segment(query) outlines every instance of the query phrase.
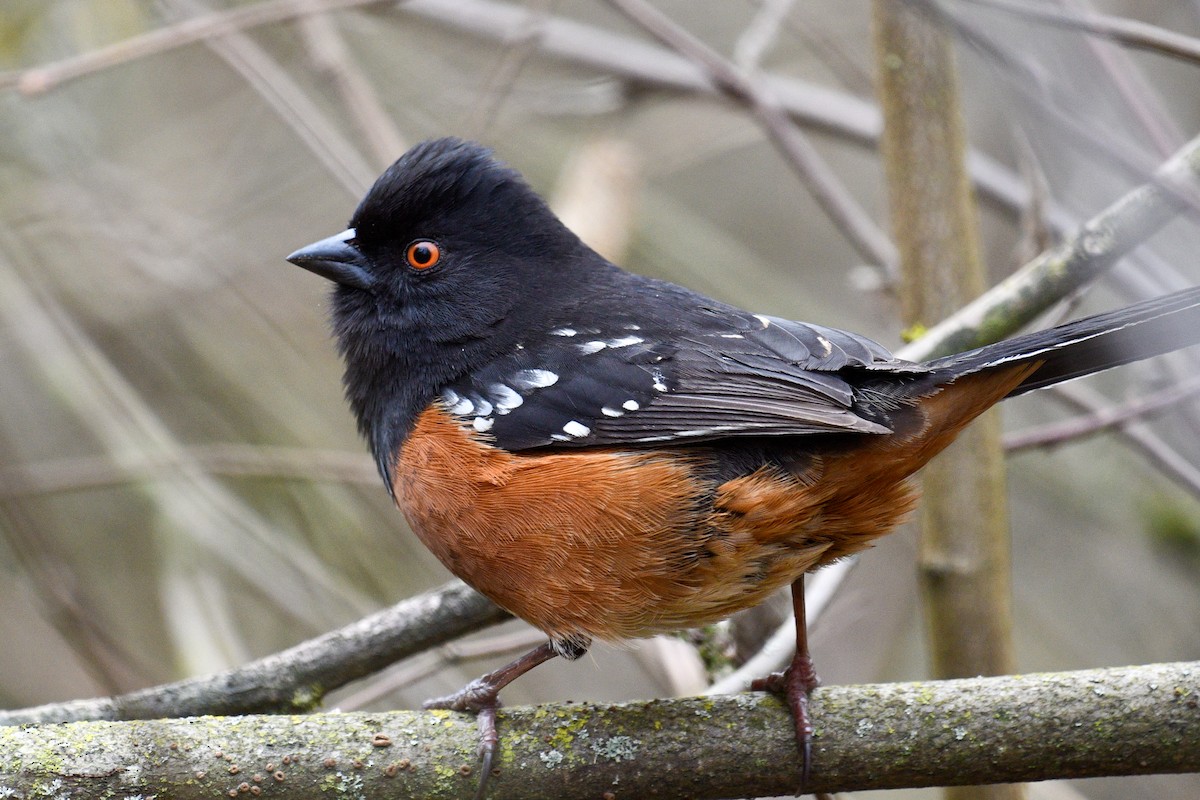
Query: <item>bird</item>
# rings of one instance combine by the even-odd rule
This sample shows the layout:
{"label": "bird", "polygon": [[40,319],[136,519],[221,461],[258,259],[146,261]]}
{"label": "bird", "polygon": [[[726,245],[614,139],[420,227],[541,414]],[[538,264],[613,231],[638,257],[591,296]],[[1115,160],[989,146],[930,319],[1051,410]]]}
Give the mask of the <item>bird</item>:
{"label": "bird", "polygon": [[1200,341],[1200,286],[924,363],[898,359],[873,340],[845,330],[746,311],[669,282],[626,272],[592,250],[564,225],[521,175],[480,144],[451,137],[420,142],[387,168],[362,199],[344,231],[293,252],[287,260],[332,282],[330,323],[344,366],[344,393],[388,492],[415,534],[452,574],[547,635],[545,644],[428,706],[477,713],[485,782],[495,758],[500,689],[551,658],[578,659],[595,640],[622,641],[711,624],[791,586],[798,647],[788,668],[753,684],[783,695],[792,714],[801,764],[800,789],[810,782],[813,729],[807,702],[818,683],[805,634],[803,576],[863,550],[906,520],[919,498],[911,477],[984,411],[1006,398]]}

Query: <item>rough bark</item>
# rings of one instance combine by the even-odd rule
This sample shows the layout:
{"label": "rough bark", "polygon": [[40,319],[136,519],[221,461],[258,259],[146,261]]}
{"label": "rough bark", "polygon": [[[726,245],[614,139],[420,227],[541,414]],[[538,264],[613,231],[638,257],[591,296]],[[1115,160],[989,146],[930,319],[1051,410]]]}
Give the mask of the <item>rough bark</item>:
{"label": "rough bark", "polygon": [[[813,791],[839,791],[1193,771],[1200,768],[1200,662],[1064,673],[904,684],[823,687],[814,693],[812,709],[817,729]],[[157,721],[89,722],[0,728],[0,797],[120,797],[307,796],[329,791],[353,796],[442,798],[469,797],[475,790],[477,732],[472,718],[461,713],[405,711],[301,716],[206,717]],[[560,704],[501,711],[500,759],[488,791],[491,798],[585,798],[613,797],[710,798],[776,795],[794,791],[798,767],[792,725],[784,707],[773,695],[748,694],[603,706]]]}

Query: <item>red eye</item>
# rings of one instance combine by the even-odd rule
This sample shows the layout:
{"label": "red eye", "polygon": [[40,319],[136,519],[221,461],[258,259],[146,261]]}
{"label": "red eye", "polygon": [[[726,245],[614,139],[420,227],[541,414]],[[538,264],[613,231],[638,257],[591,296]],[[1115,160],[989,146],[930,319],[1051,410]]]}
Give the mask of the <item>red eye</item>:
{"label": "red eye", "polygon": [[439,246],[434,241],[422,239],[414,241],[407,246],[405,256],[408,264],[414,269],[421,270],[431,268],[439,262],[441,255]]}

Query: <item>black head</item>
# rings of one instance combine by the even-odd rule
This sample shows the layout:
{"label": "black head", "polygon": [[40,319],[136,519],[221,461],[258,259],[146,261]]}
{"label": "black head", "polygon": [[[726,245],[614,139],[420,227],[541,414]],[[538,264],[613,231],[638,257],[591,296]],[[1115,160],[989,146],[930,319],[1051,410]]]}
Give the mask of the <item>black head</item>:
{"label": "black head", "polygon": [[587,250],[515,171],[495,160],[489,150],[472,142],[447,138],[423,142],[410,150],[383,173],[359,204],[346,231],[290,254],[288,260],[338,283],[334,313],[364,305],[377,305],[386,325],[409,329],[417,326],[432,341],[460,341],[485,335],[534,290],[541,293],[563,283]]}
{"label": "black head", "polygon": [[613,269],[578,240],[515,171],[497,161],[488,149],[474,143],[448,138],[424,142],[411,149],[383,173],[359,204],[346,231],[292,253],[287,260],[336,282],[332,305],[333,324],[346,365],[346,391],[363,430],[378,453],[380,429],[396,427],[392,416],[411,417],[448,382],[510,348],[529,317],[543,314],[596,273]]}

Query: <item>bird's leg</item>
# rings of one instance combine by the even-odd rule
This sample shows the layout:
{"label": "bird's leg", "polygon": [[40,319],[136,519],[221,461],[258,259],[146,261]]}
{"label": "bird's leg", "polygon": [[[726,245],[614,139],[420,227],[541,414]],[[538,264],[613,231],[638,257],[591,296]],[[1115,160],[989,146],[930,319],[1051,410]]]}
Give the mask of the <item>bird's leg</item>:
{"label": "bird's leg", "polygon": [[774,673],[751,683],[751,690],[764,690],[783,695],[792,714],[801,761],[801,780],[798,794],[803,794],[811,776],[813,726],[808,711],[809,694],[820,684],[808,647],[805,611],[804,581],[803,576],[793,583],[791,587],[796,630],[796,648],[791,664],[784,672]]}
{"label": "bird's leg", "polygon": [[483,797],[486,785],[491,773],[498,743],[498,734],[496,726],[496,713],[500,705],[499,692],[512,681],[539,665],[560,654],[554,642],[548,641],[503,667],[472,681],[454,694],[426,701],[422,706],[427,709],[445,709],[475,713],[480,734],[479,754],[481,761],[481,771],[480,782],[475,796],[477,800]]}

